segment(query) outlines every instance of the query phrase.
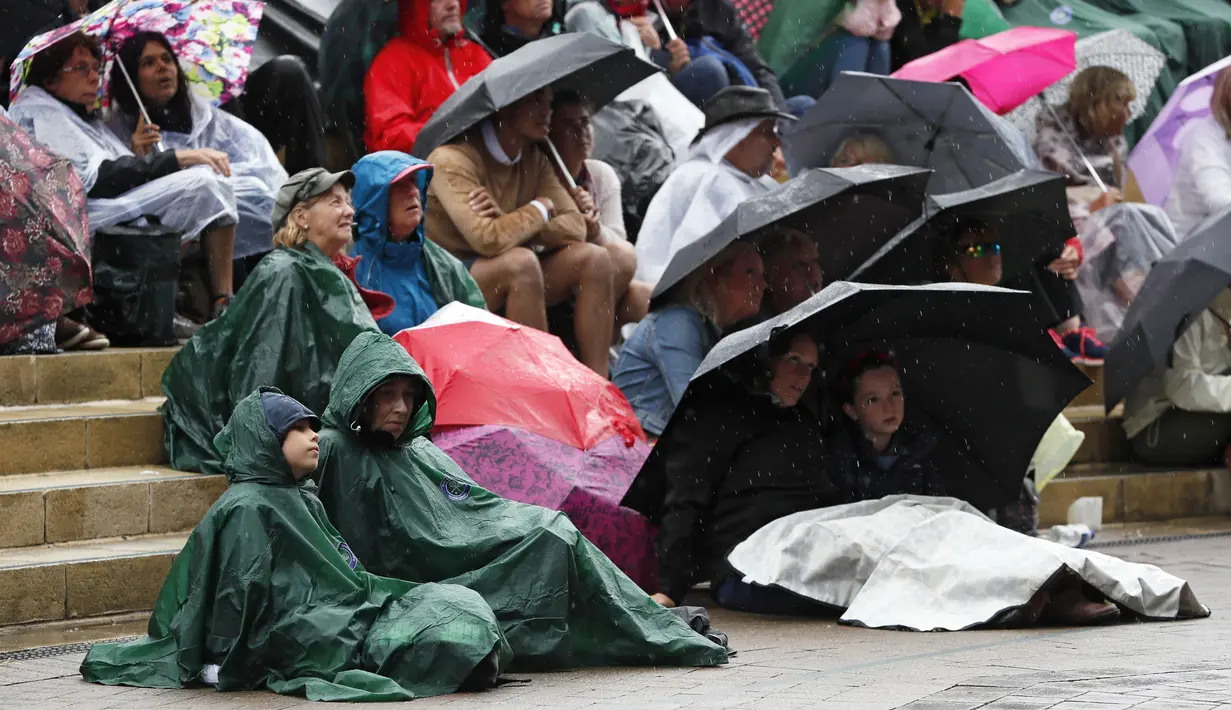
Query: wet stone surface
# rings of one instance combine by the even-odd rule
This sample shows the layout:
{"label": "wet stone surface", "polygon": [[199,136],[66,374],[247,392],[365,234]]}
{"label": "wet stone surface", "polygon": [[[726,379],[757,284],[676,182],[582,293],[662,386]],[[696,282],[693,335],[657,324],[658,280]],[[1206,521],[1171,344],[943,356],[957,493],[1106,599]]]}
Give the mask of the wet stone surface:
{"label": "wet stone surface", "polygon": [[[1107,551],[1132,560],[1156,564],[1190,581],[1198,597],[1215,611],[1211,619],[1174,623],[1137,623],[1086,629],[1044,629],[926,634],[853,629],[822,620],[803,621],[714,612],[714,625],[728,633],[739,653],[724,669],[603,669],[521,676],[532,681],[489,692],[425,699],[404,706],[416,710],[444,706],[450,708],[621,709],[726,708],[885,710],[904,707],[913,710],[1033,710],[1052,707],[1061,710],[1181,710],[1231,707],[1231,622],[1222,609],[1231,595],[1231,538],[1211,538],[1119,548]],[[337,707],[269,693],[218,693],[210,689],[152,690],[98,686],[81,682],[77,669],[82,652],[45,658],[0,662],[0,708],[156,708],[263,709]]]}

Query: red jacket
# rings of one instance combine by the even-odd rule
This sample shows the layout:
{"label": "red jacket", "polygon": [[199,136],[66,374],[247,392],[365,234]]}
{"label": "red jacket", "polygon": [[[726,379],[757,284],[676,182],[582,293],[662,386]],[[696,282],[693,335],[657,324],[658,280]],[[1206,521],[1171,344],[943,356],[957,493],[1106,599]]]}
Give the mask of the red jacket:
{"label": "red jacket", "polygon": [[[411,154],[418,133],[434,112],[459,86],[488,66],[492,60],[481,46],[467,39],[464,32],[442,43],[437,32],[429,27],[429,0],[399,0],[399,34],[378,53],[369,69],[364,82],[365,112],[365,143],[368,151],[395,150]],[[465,12],[467,2],[463,0],[460,8]]]}

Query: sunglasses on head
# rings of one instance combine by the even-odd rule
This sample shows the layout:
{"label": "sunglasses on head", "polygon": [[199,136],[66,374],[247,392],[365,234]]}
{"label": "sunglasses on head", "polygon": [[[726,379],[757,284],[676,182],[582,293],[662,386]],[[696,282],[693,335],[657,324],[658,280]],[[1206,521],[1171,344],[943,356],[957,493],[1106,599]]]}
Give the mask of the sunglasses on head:
{"label": "sunglasses on head", "polygon": [[958,253],[967,256],[974,258],[980,258],[988,256],[998,256],[1001,252],[1001,245],[997,243],[979,243],[971,245],[958,247]]}

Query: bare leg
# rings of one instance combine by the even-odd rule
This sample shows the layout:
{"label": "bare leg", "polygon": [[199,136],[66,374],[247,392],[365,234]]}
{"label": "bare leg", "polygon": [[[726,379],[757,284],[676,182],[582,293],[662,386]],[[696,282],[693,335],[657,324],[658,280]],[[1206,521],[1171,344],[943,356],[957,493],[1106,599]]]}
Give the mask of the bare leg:
{"label": "bare leg", "polygon": [[233,294],[233,260],[236,226],[232,225],[214,229],[202,235],[202,246],[206,256],[210,279],[211,295],[213,299]]}
{"label": "bare leg", "polygon": [[546,332],[548,327],[544,297],[544,279],[538,257],[529,249],[518,247],[492,258],[478,258],[471,267],[470,273],[479,286],[489,309],[495,313],[503,307],[508,319]]}
{"label": "bare leg", "polygon": [[542,259],[547,304],[554,305],[564,302],[575,296],[575,332],[582,363],[606,378],[614,323],[613,314],[613,266],[608,251],[603,247],[588,243],[575,243]]}
{"label": "bare leg", "polygon": [[636,254],[633,245],[624,241],[610,241],[604,245],[611,258],[614,272],[613,281],[616,326],[638,322],[648,314],[652,286],[648,283],[632,281],[636,268]]}

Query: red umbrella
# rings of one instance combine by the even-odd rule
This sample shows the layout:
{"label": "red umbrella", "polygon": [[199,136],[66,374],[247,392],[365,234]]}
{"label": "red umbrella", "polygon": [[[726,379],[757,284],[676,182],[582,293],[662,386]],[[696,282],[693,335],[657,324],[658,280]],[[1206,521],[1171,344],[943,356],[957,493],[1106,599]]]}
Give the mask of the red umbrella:
{"label": "red umbrella", "polygon": [[435,427],[494,425],[518,427],[587,451],[607,437],[620,436],[628,446],[646,438],[630,406],[618,388],[577,361],[557,337],[455,302],[420,326],[402,331],[394,337],[423,368],[435,389],[438,402]]}
{"label": "red umbrella", "polygon": [[1007,113],[1072,72],[1076,68],[1075,51],[1076,34],[1070,31],[1032,27],[1018,27],[977,40],[967,39],[906,64],[891,76],[897,78],[925,81],[942,82],[959,76],[965,80],[974,96],[990,109],[999,114]]}

